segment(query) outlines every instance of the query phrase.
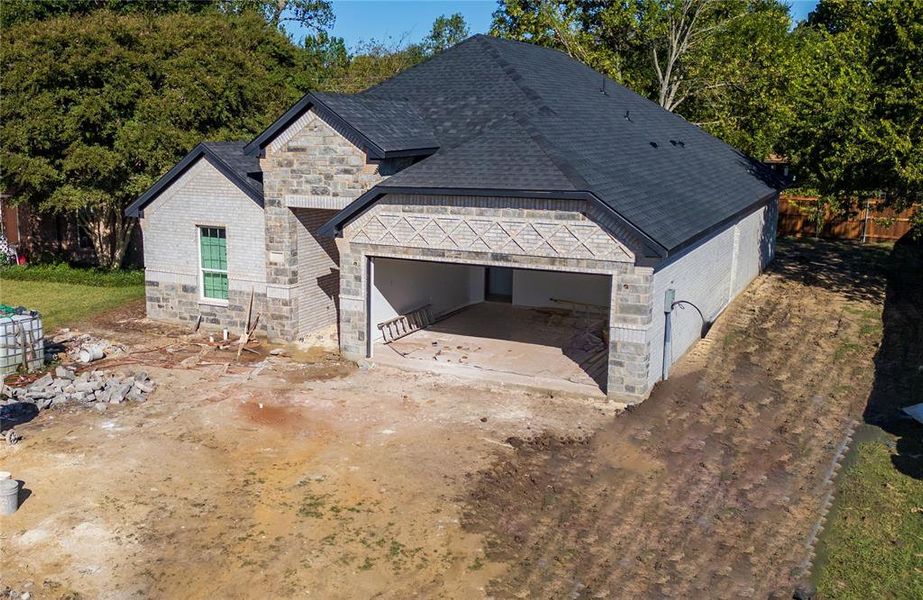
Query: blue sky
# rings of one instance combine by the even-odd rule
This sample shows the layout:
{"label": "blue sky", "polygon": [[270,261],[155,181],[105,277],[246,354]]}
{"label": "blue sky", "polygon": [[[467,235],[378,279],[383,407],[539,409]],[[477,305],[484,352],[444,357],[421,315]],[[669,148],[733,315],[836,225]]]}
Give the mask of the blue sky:
{"label": "blue sky", "polygon": [[[472,33],[483,33],[489,30],[493,12],[497,6],[496,0],[333,0],[333,7],[336,18],[333,35],[343,37],[350,48],[354,48],[359,41],[371,39],[412,42],[419,41],[429,30],[433,22],[438,16],[461,12],[464,16]],[[797,0],[791,2],[793,17],[798,20],[805,18],[816,4],[816,0]],[[302,38],[305,32],[289,29],[296,39]]]}

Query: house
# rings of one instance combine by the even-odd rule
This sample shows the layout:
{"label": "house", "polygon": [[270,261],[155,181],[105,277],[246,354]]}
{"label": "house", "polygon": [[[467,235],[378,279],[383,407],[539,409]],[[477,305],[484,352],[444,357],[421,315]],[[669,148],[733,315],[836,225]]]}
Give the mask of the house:
{"label": "house", "polygon": [[[91,238],[78,224],[77,216],[71,212],[60,212],[40,211],[26,203],[15,203],[9,194],[0,193],[0,234],[6,241],[12,251],[20,262],[61,261],[81,265],[98,265]],[[136,228],[132,235],[123,264],[127,266],[141,266],[143,255],[140,233]]]}
{"label": "house", "polygon": [[[141,217],[144,237],[148,316],[157,320],[193,322],[201,315],[206,326],[242,329],[252,293],[262,329],[273,340],[293,340],[321,335],[337,337],[341,354],[356,361],[396,355],[380,345],[386,324],[398,320],[407,331],[436,320],[429,334],[460,335],[475,352],[490,341],[520,345],[494,349],[488,358],[515,372],[514,357],[528,362],[530,347],[549,364],[563,355],[603,375],[595,379],[609,397],[635,403],[645,397],[667,366],[700,338],[705,327],[773,259],[779,182],[762,164],[558,51],[479,34],[366,91],[355,95],[310,93],[250,142],[202,143],[129,207],[128,214]],[[602,356],[587,357],[581,342],[603,344]],[[560,323],[581,331],[577,341],[560,336]],[[665,344],[665,317],[674,306],[675,299],[669,344]],[[600,319],[598,331],[587,324]]]}

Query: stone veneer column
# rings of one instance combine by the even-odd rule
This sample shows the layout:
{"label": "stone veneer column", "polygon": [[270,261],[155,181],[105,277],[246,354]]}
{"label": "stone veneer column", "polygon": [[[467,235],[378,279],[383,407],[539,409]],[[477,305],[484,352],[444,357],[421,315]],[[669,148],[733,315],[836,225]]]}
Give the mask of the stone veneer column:
{"label": "stone veneer column", "polygon": [[[266,305],[268,314],[263,315],[268,336],[272,339],[294,341],[299,336],[295,291],[298,281],[298,259],[297,228],[299,224],[295,215],[284,203],[281,194],[274,194],[272,182],[264,188],[265,236],[265,252],[267,271]],[[264,173],[268,165],[263,164]]]}
{"label": "stone veneer column", "polygon": [[341,238],[337,238],[340,260],[340,325],[339,334],[340,350],[343,357],[349,360],[358,361],[367,358],[367,289],[366,278],[368,270],[368,259],[358,247]]}
{"label": "stone veneer column", "polygon": [[626,273],[617,273],[612,276],[610,315],[610,331],[607,394],[610,399],[634,405],[644,400],[649,392],[650,346],[649,334],[652,321],[652,269],[636,267]]}

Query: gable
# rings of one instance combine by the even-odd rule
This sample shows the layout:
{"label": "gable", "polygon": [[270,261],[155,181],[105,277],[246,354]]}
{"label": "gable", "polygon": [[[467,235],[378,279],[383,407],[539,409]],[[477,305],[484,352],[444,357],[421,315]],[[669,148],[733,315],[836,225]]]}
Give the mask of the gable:
{"label": "gable", "polygon": [[384,179],[389,162],[370,162],[366,153],[313,111],[309,110],[278,135],[266,148],[261,163],[264,174],[264,187],[267,195],[278,199],[287,206],[342,208],[345,204],[359,196]]}
{"label": "gable", "polygon": [[149,222],[161,210],[171,211],[183,209],[178,204],[182,202],[191,200],[196,202],[213,203],[229,200],[235,201],[248,200],[247,196],[203,156],[194,161],[184,173],[164,188],[144,210],[144,218]]}
{"label": "gable", "polygon": [[225,178],[259,206],[263,207],[263,193],[258,160],[243,153],[243,142],[204,142],[199,144],[123,211],[127,216],[142,218],[144,209],[171,188],[188,173],[189,169],[203,160],[211,164]]}

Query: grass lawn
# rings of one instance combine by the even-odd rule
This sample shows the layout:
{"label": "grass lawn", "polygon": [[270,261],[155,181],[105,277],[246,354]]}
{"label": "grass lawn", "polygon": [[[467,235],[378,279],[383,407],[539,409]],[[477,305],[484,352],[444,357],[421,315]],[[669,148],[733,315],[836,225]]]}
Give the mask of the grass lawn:
{"label": "grass lawn", "polygon": [[133,300],[144,297],[144,284],[135,284],[116,287],[108,287],[48,281],[12,280],[4,277],[0,273],[0,303],[15,306],[21,306],[40,311],[46,333],[61,327],[78,326],[84,320]]}
{"label": "grass lawn", "polygon": [[820,554],[817,586],[823,598],[864,600],[870,598],[923,598],[923,482],[896,469],[892,461],[894,450],[884,441],[870,441],[858,444],[854,463],[844,472],[838,485],[837,505],[828,522]]}
{"label": "grass lawn", "polygon": [[860,322],[859,339],[844,341],[837,354],[844,358],[854,351],[851,346],[867,344],[869,340],[881,340],[873,362],[874,384],[863,414],[864,424],[856,431],[856,448],[847,456],[845,468],[836,481],[836,499],[818,547],[818,561],[814,576],[821,597],[846,600],[923,598],[923,426],[902,414],[901,408],[921,401],[923,394],[923,320],[920,299],[923,294],[923,247],[906,239],[895,244],[887,259],[865,269],[868,278],[859,278],[867,288],[874,287],[876,277],[885,276],[884,300],[880,317],[877,311],[858,309],[853,314]]}

